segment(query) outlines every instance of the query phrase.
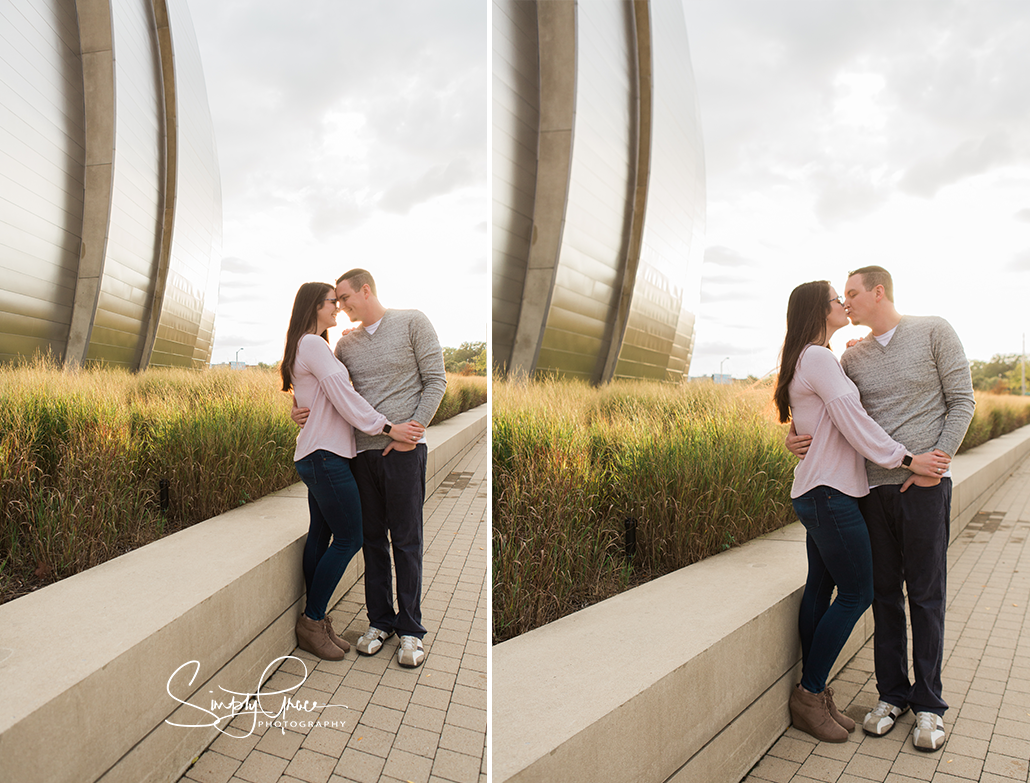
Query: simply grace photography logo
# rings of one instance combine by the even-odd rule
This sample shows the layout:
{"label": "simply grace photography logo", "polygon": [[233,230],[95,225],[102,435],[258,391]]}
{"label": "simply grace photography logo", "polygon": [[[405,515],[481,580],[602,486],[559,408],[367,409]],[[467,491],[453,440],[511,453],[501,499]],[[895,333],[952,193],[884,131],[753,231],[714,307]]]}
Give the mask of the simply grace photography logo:
{"label": "simply grace photography logo", "polygon": [[[209,707],[199,706],[175,694],[191,690],[201,668],[198,660],[188,661],[176,669],[169,678],[166,687],[169,696],[182,705],[196,711],[206,717],[197,719],[204,722],[179,723],[166,718],[165,723],[176,727],[193,728],[213,727],[230,737],[241,738],[251,736],[257,728],[279,728],[284,734],[287,728],[302,728],[322,726],[340,728],[345,721],[324,720],[314,714],[330,707],[349,709],[344,705],[320,704],[316,701],[294,699],[289,695],[301,687],[308,677],[307,667],[302,659],[288,655],[275,659],[264,669],[255,692],[237,692],[218,687],[222,695],[209,699]],[[300,682],[284,690],[270,691],[262,690],[262,685],[271,673],[285,660],[293,660],[300,663],[304,673]],[[239,715],[249,716],[249,729],[244,733],[233,733],[247,728],[236,726],[230,732],[228,724]],[[182,680],[186,675],[182,673],[191,667],[193,673],[183,687]],[[290,709],[300,714],[299,718],[290,719],[287,714]],[[214,697],[215,691],[209,689],[208,694]]]}

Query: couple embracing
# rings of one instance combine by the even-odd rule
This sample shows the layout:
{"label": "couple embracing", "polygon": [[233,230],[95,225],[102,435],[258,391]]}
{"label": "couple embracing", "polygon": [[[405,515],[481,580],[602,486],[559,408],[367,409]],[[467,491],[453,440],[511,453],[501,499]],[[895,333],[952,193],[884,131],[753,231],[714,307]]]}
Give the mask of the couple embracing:
{"label": "couple embracing", "polygon": [[[354,554],[363,549],[368,628],[356,643],[358,653],[374,656],[394,634],[398,635],[397,663],[410,669],[421,665],[425,658],[421,609],[423,526],[427,449],[424,433],[443,397],[447,380],[439,340],[427,318],[420,311],[387,309],[379,301],[371,273],[354,268],[332,283],[303,283],[295,298],[281,366],[282,390],[294,394],[293,420],[301,427],[294,456],[296,469],[307,487],[310,522],[302,559],[307,601],[295,628],[299,647],[323,659],[342,660],[351,645],[333,631],[327,605]],[[328,343],[328,329],[334,327],[340,310],[360,326],[342,335],[333,352]],[[396,573],[398,603],[394,606],[391,549]]]}
{"label": "couple embracing", "polygon": [[[794,508],[807,533],[808,573],[799,615],[803,675],[788,701],[793,725],[822,741],[845,742],[856,723],[838,710],[826,682],[832,666],[861,615],[872,604],[874,621],[874,664],[879,700],[863,719],[864,732],[883,737],[908,708],[916,714],[911,739],[916,750],[935,751],[944,746],[946,708],[941,682],[951,495],[950,461],[961,443],[974,411],[969,365],[957,335],[944,318],[901,316],[894,305],[893,281],[886,269],[870,265],[850,273],[842,298],[827,281],[808,282],[794,289],[788,302],[787,327],[775,395],[780,421],[792,423],[786,446],[799,458],[791,494]],[[847,349],[839,362],[828,347],[831,335],[849,323],[870,327],[870,335]],[[911,614],[913,678],[909,678],[904,587]]]}

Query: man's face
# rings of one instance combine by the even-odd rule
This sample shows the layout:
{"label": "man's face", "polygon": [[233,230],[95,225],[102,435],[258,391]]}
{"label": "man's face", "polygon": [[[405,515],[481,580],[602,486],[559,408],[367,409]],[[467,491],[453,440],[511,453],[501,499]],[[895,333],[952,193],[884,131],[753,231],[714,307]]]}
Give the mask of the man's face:
{"label": "man's face", "polygon": [[364,323],[367,306],[367,294],[363,287],[361,291],[355,291],[348,280],[343,280],[336,287],[339,308],[347,315],[351,322],[360,322]]}
{"label": "man's face", "polygon": [[860,325],[867,320],[876,304],[875,290],[866,290],[862,275],[852,275],[847,281],[844,294],[844,303],[845,311],[853,325]]}

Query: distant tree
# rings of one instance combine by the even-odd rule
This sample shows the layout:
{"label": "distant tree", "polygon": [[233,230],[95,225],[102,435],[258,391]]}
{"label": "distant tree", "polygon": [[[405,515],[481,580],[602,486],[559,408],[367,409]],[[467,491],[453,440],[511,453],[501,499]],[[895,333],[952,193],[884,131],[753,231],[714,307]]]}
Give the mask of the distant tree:
{"label": "distant tree", "polygon": [[458,374],[471,375],[486,375],[486,342],[463,342],[459,348],[446,347],[442,349],[446,371]]}
{"label": "distant tree", "polygon": [[1017,354],[1009,354],[1005,355],[995,354],[989,361],[975,360],[970,362],[970,370],[974,389],[984,391],[1001,394],[1020,393],[1021,381],[1021,356]]}

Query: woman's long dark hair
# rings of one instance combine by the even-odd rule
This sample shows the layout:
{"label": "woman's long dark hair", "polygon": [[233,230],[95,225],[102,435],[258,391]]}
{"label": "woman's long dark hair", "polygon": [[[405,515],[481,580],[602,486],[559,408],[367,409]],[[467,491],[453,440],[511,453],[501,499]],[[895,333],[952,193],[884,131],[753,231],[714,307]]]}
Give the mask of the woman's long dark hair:
{"label": "woman's long dark hair", "polygon": [[[317,282],[303,283],[296,294],[285,343],[284,355],[280,365],[280,372],[283,384],[282,391],[289,392],[293,388],[292,371],[300,340],[304,335],[312,332],[317,326],[318,311],[325,299],[327,293],[333,290],[333,286],[327,283]],[[328,334],[326,329],[320,336],[328,342]]]}
{"label": "woman's long dark hair", "polygon": [[778,410],[780,422],[785,423],[790,420],[789,386],[795,374],[797,364],[803,350],[809,343],[824,344],[826,339],[826,318],[830,311],[830,283],[824,280],[805,283],[796,287],[789,297],[787,311],[787,330],[781,353],[780,368],[774,398]]}

